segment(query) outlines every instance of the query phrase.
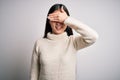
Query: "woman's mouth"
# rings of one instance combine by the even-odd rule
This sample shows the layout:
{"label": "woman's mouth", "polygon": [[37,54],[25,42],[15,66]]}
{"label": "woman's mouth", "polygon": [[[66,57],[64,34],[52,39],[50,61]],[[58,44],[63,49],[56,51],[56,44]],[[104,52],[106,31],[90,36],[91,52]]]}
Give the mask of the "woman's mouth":
{"label": "woman's mouth", "polygon": [[61,24],[57,24],[55,27],[57,31],[58,30],[62,29],[62,25]]}
{"label": "woman's mouth", "polygon": [[62,29],[62,26],[56,26],[54,27],[58,30]]}

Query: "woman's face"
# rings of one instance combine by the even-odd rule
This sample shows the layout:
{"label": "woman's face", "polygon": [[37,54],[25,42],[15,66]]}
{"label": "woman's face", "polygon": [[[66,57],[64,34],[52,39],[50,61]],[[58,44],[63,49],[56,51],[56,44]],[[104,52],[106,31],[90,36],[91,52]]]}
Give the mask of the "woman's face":
{"label": "woman's face", "polygon": [[[53,21],[49,21],[50,24],[52,29],[52,33],[56,34],[60,34],[64,32],[67,27],[68,26],[63,23]],[[56,10],[56,11],[53,12],[58,12],[59,14],[60,10]]]}

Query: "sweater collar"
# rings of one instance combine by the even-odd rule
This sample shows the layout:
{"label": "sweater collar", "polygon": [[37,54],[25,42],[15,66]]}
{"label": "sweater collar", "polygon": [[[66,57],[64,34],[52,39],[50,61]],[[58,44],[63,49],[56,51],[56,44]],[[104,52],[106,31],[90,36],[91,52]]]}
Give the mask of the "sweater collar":
{"label": "sweater collar", "polygon": [[63,40],[68,38],[67,32],[64,32],[60,34],[54,34],[50,32],[47,33],[47,38],[51,40]]}

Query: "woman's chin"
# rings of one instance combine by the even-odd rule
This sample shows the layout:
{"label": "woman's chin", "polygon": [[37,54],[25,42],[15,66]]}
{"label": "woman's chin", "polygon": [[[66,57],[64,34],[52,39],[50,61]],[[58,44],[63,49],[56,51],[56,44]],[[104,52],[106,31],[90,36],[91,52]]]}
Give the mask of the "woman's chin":
{"label": "woman's chin", "polygon": [[65,31],[57,30],[53,33],[58,34],[60,34],[64,32]]}

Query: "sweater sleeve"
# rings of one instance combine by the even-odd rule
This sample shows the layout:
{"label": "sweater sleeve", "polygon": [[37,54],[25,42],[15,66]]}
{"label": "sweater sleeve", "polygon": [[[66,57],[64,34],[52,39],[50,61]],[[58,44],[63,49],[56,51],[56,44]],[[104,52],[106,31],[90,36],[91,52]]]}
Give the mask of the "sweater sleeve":
{"label": "sweater sleeve", "polygon": [[79,36],[74,36],[73,39],[73,43],[76,50],[78,50],[86,47],[91,45],[97,40],[98,36],[97,32],[92,29],[87,25],[83,23],[78,20],[74,19],[76,18],[68,17],[64,22],[65,24],[69,26],[69,27],[73,29],[78,33],[79,33]]}
{"label": "sweater sleeve", "polygon": [[38,80],[39,78],[39,72],[40,70],[39,65],[40,67],[39,60],[38,49],[37,44],[37,40],[34,45],[32,56],[31,60],[31,64],[30,75],[30,80]]}

